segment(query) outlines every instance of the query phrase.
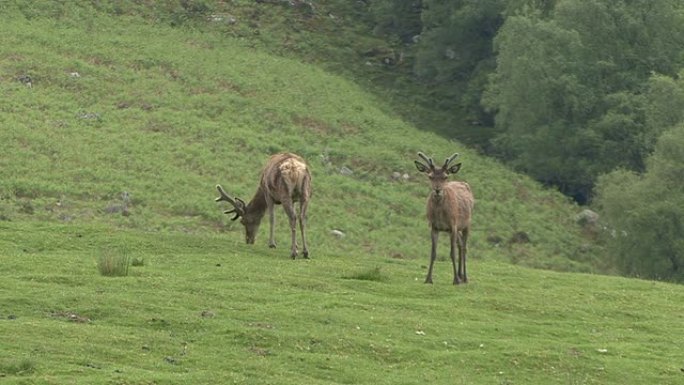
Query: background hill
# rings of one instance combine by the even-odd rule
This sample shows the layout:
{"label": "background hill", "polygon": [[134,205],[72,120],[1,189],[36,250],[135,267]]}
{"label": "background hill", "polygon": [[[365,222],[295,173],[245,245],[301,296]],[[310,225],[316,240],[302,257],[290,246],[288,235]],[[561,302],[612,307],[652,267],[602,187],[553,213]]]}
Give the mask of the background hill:
{"label": "background hill", "polygon": [[[337,17],[307,18],[306,9],[277,4],[270,8],[246,2],[220,3],[231,12],[206,20],[201,8],[148,6],[144,3],[102,2],[91,4],[15,2],[2,5],[0,64],[3,104],[0,108],[0,260],[2,264],[0,323],[1,342],[0,377],[9,383],[415,383],[426,380],[462,383],[674,383],[681,378],[682,358],[676,343],[682,324],[674,306],[684,294],[677,285],[526,269],[512,264],[579,272],[603,271],[601,248],[573,222],[579,208],[560,195],[448,138],[417,127],[394,111],[416,109],[415,120],[420,121],[420,109],[395,95],[384,97],[367,77],[350,77],[321,58],[296,56],[316,51],[300,40],[286,53],[277,29],[292,20],[339,38]],[[311,261],[291,261],[287,256],[284,214],[277,211],[279,249],[267,249],[264,225],[253,248],[243,244],[242,227],[229,221],[214,200],[216,182],[243,198],[252,197],[264,159],[274,151],[295,151],[309,160],[315,181],[309,221]],[[429,234],[423,213],[427,184],[412,167],[419,149],[440,159],[458,150],[464,166],[458,178],[470,182],[477,199],[469,265],[470,285],[452,288],[444,241],[432,286],[422,285],[429,248]],[[108,254],[138,261],[125,278],[102,277],[96,263]],[[330,235],[333,228],[345,232],[343,239]],[[257,14],[258,26],[244,18]],[[516,241],[523,232],[530,241]]]}
{"label": "background hill", "polygon": [[[457,150],[465,166],[458,176],[472,185],[478,202],[472,257],[511,261],[537,267],[590,271],[595,268],[590,245],[573,221],[578,210],[559,194],[544,188],[453,141],[418,129],[392,114],[393,107],[349,80],[300,61],[254,49],[249,42],[209,32],[147,23],[137,17],[108,17],[88,8],[64,6],[64,14],[55,18],[9,18],[4,28],[9,36],[2,52],[3,88],[8,101],[2,112],[5,128],[2,139],[7,156],[3,158],[2,215],[8,220],[47,220],[74,223],[108,223],[115,226],[143,230],[217,231],[225,227],[238,231],[213,201],[215,183],[222,183],[233,194],[249,199],[257,187],[258,173],[269,154],[284,150],[301,154],[312,164],[315,198],[311,212],[312,239],[323,239],[316,248],[326,253],[369,252],[380,256],[423,257],[429,237],[423,213],[427,184],[412,164],[419,149],[440,160]],[[336,242],[328,232],[336,228],[349,235],[329,249],[322,245]],[[129,216],[122,216],[119,209],[124,192],[129,195]],[[531,242],[519,244],[510,243],[517,233],[525,233]],[[408,181],[393,180],[392,173],[408,174]],[[23,75],[32,78],[31,87],[19,80]],[[349,176],[339,171],[345,167],[353,172]]]}

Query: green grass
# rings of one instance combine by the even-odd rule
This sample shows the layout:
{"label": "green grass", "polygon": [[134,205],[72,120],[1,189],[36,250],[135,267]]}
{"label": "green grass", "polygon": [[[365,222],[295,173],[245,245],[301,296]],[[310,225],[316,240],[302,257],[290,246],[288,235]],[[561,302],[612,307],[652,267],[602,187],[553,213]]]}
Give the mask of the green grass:
{"label": "green grass", "polygon": [[[365,81],[337,76],[311,61],[272,54],[281,42],[277,25],[265,25],[266,17],[284,17],[273,8],[261,15],[262,28],[239,22],[236,30],[172,28],[122,11],[123,16],[105,15],[86,5],[18,1],[1,5],[0,74],[0,314],[0,382],[11,384],[213,384],[217,383],[280,384],[411,384],[424,382],[467,384],[573,384],[678,383],[684,361],[678,341],[684,325],[679,308],[684,292],[680,286],[582,273],[605,271],[599,246],[573,222],[578,208],[556,192],[548,190],[455,142],[402,121],[387,101],[364,88]],[[283,210],[276,212],[278,249],[268,249],[265,222],[254,246],[245,245],[241,225],[231,222],[214,199],[217,182],[245,200],[252,196],[263,161],[275,151],[294,151],[306,157],[312,169],[314,193],[309,212],[310,260],[289,260]],[[441,240],[433,285],[423,285],[431,239],[424,215],[427,184],[412,165],[419,149],[439,159],[459,150],[464,167],[458,177],[470,183],[477,199],[469,248],[469,284],[453,287],[446,239]],[[126,257],[127,276],[103,276],[97,265],[103,256]],[[304,20],[333,34],[330,17]],[[391,179],[394,171],[409,174],[407,182]],[[24,74],[33,78],[31,89],[16,79]],[[510,241],[523,231],[530,242]],[[354,171],[349,177],[338,172],[344,166]],[[253,28],[262,32],[258,39],[248,37]],[[344,231],[344,238],[331,235],[333,229]],[[248,2],[235,2],[245,14]]]}
{"label": "green grass", "polygon": [[5,376],[9,375],[18,376],[32,374],[35,370],[35,363],[28,359],[24,359],[19,361],[14,361],[10,360],[6,363],[0,366],[0,376]]}
{"label": "green grass", "polygon": [[[490,260],[471,264],[471,283],[453,287],[449,262],[437,262],[434,286],[421,283],[426,269],[422,260],[401,260],[365,254],[332,254],[314,259],[292,261],[275,250],[234,242],[221,235],[168,234],[116,231],[100,226],[2,224],[2,262],[4,274],[0,282],[0,325],[2,382],[10,384],[210,383],[289,384],[409,384],[425,382],[465,384],[675,384],[681,381],[683,360],[680,343],[684,325],[679,306],[684,299],[682,286],[622,278],[532,270]],[[99,275],[93,245],[127,245],[132,256],[145,256],[146,266],[132,267],[128,277],[111,278]],[[381,271],[383,280],[359,278],[358,271]],[[8,370],[22,361],[31,363],[30,370]]]}

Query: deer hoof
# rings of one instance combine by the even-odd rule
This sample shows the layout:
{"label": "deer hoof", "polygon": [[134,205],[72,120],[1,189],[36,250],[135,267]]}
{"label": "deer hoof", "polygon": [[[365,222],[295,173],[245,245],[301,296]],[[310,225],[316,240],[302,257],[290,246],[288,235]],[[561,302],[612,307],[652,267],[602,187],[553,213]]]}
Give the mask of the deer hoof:
{"label": "deer hoof", "polygon": [[276,248],[276,244],[274,242],[273,244],[269,244],[269,248]]}

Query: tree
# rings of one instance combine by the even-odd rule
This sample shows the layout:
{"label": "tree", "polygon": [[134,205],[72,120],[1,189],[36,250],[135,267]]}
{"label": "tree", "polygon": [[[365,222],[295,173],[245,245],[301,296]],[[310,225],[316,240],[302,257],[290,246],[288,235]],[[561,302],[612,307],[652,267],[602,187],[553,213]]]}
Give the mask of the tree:
{"label": "tree", "polygon": [[410,53],[406,56],[412,61],[414,73],[421,86],[428,87],[433,108],[449,111],[459,120],[464,117],[477,128],[465,130],[459,126],[459,138],[470,144],[485,149],[489,147],[493,123],[492,115],[486,112],[480,102],[488,77],[497,66],[492,46],[493,40],[506,17],[523,11],[538,10],[541,14],[548,15],[558,0],[370,0],[369,9],[374,21],[376,33],[384,34],[392,41],[398,41]]}
{"label": "tree", "polygon": [[494,41],[497,55],[497,70],[490,78],[489,85],[483,97],[483,104],[496,114],[496,124],[502,133],[494,140],[496,154],[519,170],[528,173],[544,183],[558,186],[570,195],[587,189],[592,165],[590,161],[600,150],[600,139],[584,125],[597,103],[599,97],[587,82],[582,61],[575,59],[583,56],[584,47],[577,31],[563,29],[554,20],[544,20],[536,14],[509,17]]}
{"label": "tree", "polygon": [[646,129],[644,133],[644,139],[648,144],[649,148],[653,148],[657,138],[664,130],[675,126],[680,122],[684,122],[684,70],[679,75],[677,80],[671,77],[663,75],[654,75],[649,79],[648,88],[644,98],[648,101],[645,108]]}
{"label": "tree", "polygon": [[643,175],[622,169],[598,178],[596,205],[608,225],[615,230],[609,238],[608,246],[616,264],[623,273],[651,278],[663,278],[684,282],[684,185],[684,100],[684,78],[683,73],[676,79],[661,75],[653,75],[649,81],[649,86],[645,94],[646,128],[644,135],[644,142],[654,142],[654,151],[647,158]]}
{"label": "tree", "polygon": [[422,30],[416,56],[415,72],[425,83],[430,84],[439,100],[443,100],[448,108],[462,107],[473,121],[486,122],[489,118],[480,105],[479,100],[488,76],[494,69],[495,65],[492,42],[503,21],[505,6],[505,0],[481,0],[477,1],[461,0],[456,1],[424,0],[424,8],[422,14]]}
{"label": "tree", "polygon": [[684,40],[684,5],[674,0],[559,0],[548,18],[540,12],[530,12],[508,17],[496,36],[497,67],[487,86],[482,102],[495,116],[495,123],[500,134],[494,139],[496,153],[518,169],[545,183],[558,186],[563,192],[582,202],[588,201],[596,176],[619,167],[643,172],[645,155],[652,150],[654,136],[645,134],[651,127],[647,126],[644,93],[652,73],[661,73],[671,76],[683,65],[682,44]]}
{"label": "tree", "polygon": [[374,0],[370,2],[369,10],[375,22],[375,33],[392,36],[396,36],[401,43],[412,43],[415,36],[419,35],[422,29],[421,18],[422,4],[422,0]]}
{"label": "tree", "polygon": [[600,177],[597,184],[596,204],[604,219],[611,229],[608,244],[615,263],[623,274],[647,278],[672,280],[684,283],[684,167],[684,123],[664,133],[657,142],[654,154],[648,158],[645,173],[641,175],[628,170],[619,170]]}

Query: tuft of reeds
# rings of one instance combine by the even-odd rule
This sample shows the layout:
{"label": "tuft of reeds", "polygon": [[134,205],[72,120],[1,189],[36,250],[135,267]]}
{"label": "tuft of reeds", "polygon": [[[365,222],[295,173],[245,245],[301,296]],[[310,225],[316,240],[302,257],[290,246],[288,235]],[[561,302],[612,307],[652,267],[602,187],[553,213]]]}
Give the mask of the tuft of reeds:
{"label": "tuft of reeds", "polygon": [[127,276],[131,260],[126,249],[105,249],[101,251],[98,260],[98,269],[101,275],[105,276],[116,277]]}

